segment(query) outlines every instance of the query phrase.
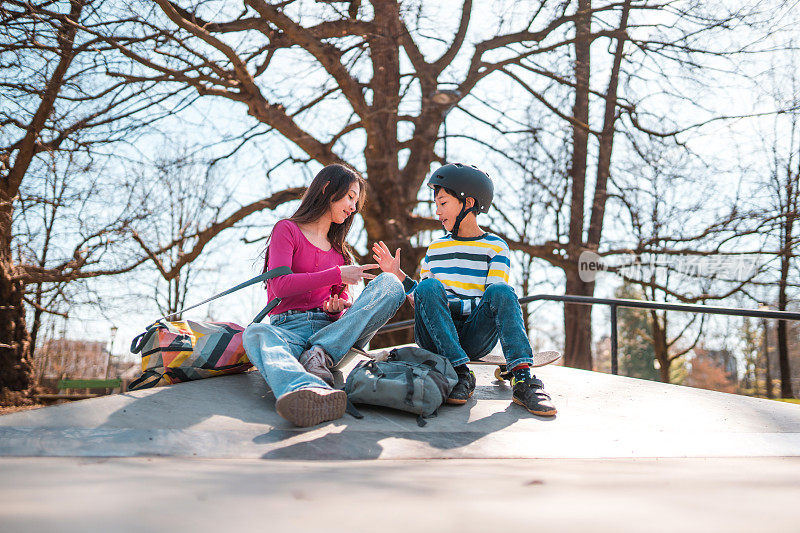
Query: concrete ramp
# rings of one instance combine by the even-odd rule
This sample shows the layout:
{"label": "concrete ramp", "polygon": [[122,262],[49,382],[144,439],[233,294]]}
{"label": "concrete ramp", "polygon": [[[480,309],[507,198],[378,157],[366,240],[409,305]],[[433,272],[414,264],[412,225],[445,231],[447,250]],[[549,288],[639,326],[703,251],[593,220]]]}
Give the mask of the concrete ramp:
{"label": "concrete ramp", "polygon": [[796,503],[800,496],[800,406],[551,366],[537,370],[560,410],[554,419],[537,418],[511,402],[509,384],[494,381],[491,367],[477,367],[478,389],[466,406],[446,406],[421,429],[411,414],[364,408],[365,419],[345,418],[309,429],[295,429],[275,414],[273,397],[256,372],[82,401],[0,417],[0,531],[119,532],[289,531],[406,533],[410,530],[446,533],[483,532],[512,527],[543,531],[634,533],[638,532],[797,532]]}
{"label": "concrete ramp", "polygon": [[510,384],[494,380],[491,367],[474,367],[479,383],[474,397],[464,406],[443,406],[425,427],[418,427],[414,415],[383,409],[362,407],[365,419],[344,418],[309,429],[294,428],[275,413],[273,397],[260,375],[254,372],[81,401],[0,417],[0,456],[123,457],[145,456],[309,460],[397,459],[618,458],[759,457],[800,456],[800,406],[560,367],[552,366],[537,369],[560,412],[554,419],[539,418],[510,402]]}

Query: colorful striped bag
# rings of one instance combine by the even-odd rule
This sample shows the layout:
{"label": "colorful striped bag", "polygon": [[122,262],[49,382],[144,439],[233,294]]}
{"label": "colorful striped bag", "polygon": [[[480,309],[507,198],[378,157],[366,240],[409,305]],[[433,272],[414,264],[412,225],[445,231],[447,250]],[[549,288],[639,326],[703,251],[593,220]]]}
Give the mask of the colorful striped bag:
{"label": "colorful striped bag", "polygon": [[143,374],[128,385],[128,390],[135,390],[228,374],[239,373],[249,370],[252,366],[247,358],[242,343],[243,326],[232,323],[198,322],[187,320],[170,322],[159,320],[147,328],[145,332],[134,339],[131,348],[132,353],[141,353]]}
{"label": "colorful striped bag", "polygon": [[[142,389],[222,375],[245,372],[253,366],[247,358],[242,342],[244,327],[234,323],[224,322],[167,321],[166,319],[256,283],[292,273],[288,267],[277,267],[195,305],[161,318],[146,328],[144,332],[133,339],[130,351],[135,354],[141,353],[142,375],[128,385],[128,390]],[[275,298],[256,316],[253,322],[260,322],[282,299]]]}

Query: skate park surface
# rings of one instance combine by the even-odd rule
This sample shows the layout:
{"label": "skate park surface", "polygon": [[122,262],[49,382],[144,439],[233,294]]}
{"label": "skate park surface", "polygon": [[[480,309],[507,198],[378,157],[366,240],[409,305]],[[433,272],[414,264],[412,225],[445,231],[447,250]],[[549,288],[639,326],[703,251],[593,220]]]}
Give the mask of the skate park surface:
{"label": "skate park surface", "polygon": [[294,428],[276,414],[272,393],[256,372],[109,396],[0,416],[0,531],[202,531],[235,527],[272,531],[468,531],[521,527],[527,530],[592,531],[799,531],[796,501],[800,500],[800,409],[798,405],[689,388],[550,365],[536,370],[560,411],[555,418],[536,417],[510,401],[510,384],[494,380],[492,366],[473,366],[479,382],[475,393],[465,406],[445,406],[421,428],[412,414],[363,406],[364,420],[346,417],[310,428]]}

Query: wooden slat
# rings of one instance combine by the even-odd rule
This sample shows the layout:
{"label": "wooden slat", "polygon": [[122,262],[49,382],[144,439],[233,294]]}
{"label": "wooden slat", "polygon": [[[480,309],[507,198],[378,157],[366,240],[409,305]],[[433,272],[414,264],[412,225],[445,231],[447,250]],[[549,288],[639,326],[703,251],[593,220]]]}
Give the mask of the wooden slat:
{"label": "wooden slat", "polygon": [[77,400],[93,398],[102,396],[98,394],[84,393],[86,394],[39,394],[35,397],[40,400],[50,401],[61,400]]}

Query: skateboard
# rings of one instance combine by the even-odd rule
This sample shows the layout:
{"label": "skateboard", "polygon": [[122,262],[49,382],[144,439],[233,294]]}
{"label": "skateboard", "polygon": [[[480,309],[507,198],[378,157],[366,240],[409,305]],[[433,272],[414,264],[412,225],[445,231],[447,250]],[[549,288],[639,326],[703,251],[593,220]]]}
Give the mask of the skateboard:
{"label": "skateboard", "polygon": [[[479,365],[493,365],[498,367],[494,370],[494,375],[497,380],[503,380],[510,381],[513,376],[512,372],[507,369],[505,357],[490,353],[477,360],[471,360],[466,364]],[[539,367],[547,365],[556,361],[562,357],[562,353],[555,351],[545,351],[541,352],[537,352],[533,354],[533,367]]]}

